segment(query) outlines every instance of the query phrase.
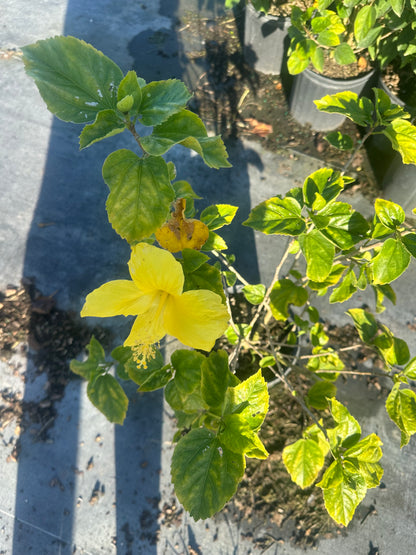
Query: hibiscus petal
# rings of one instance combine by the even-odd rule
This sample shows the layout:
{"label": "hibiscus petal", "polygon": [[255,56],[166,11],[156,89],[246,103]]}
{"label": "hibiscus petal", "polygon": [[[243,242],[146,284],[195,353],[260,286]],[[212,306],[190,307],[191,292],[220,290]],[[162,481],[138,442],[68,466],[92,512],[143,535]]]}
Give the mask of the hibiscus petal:
{"label": "hibiscus petal", "polygon": [[216,339],[221,336],[227,327],[229,316],[226,308],[222,301],[220,296],[208,290],[193,290],[183,293],[182,295],[168,298],[164,315],[164,322],[167,333],[177,338],[185,345],[194,348],[210,351],[214,345]]}
{"label": "hibiscus petal", "polygon": [[81,316],[108,317],[119,315],[129,316],[139,314],[146,311],[153,301],[155,295],[144,294],[138,289],[133,281],[127,280],[115,280],[104,284],[87,295],[86,300],[81,312]]}
{"label": "hibiscus petal", "polygon": [[151,345],[158,342],[166,335],[166,331],[163,320],[163,310],[160,310],[160,302],[156,303],[153,303],[152,307],[144,313],[139,315],[134,322],[129,335],[125,341],[123,346]]}
{"label": "hibiscus petal", "polygon": [[161,290],[173,295],[180,295],[183,289],[184,277],[182,267],[172,254],[167,251],[146,243],[139,243],[133,247],[129,265],[130,274],[137,287],[145,293],[157,290]]}

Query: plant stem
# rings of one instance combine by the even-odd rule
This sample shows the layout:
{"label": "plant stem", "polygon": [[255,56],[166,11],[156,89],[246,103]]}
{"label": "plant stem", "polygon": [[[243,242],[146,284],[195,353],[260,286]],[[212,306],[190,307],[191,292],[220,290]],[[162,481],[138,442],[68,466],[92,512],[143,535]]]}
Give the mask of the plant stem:
{"label": "plant stem", "polygon": [[344,175],[353,161],[356,155],[363,146],[366,141],[373,132],[373,128],[371,128],[364,136],[362,140],[359,141],[356,147],[350,157],[345,164],[341,172],[341,175]]}
{"label": "plant stem", "polygon": [[234,266],[231,265],[223,255],[219,252],[214,250],[212,253],[215,257],[219,259],[228,269],[229,270],[236,274],[238,280],[245,285],[249,285],[249,282],[236,270]]}

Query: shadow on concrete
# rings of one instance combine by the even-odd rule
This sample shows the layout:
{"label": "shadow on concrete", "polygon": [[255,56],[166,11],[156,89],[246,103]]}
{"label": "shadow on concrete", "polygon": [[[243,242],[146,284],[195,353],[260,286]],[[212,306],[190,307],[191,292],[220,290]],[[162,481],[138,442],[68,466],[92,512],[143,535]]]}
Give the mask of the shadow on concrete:
{"label": "shadow on concrete", "polygon": [[[79,126],[53,120],[43,181],[26,246],[24,275],[34,278],[36,286],[44,295],[54,294],[59,308],[79,310],[87,293],[107,280],[127,276],[128,245],[115,234],[105,216],[106,187],[101,177],[101,166],[108,154],[120,147],[133,147],[128,137],[120,136],[95,144],[92,148],[78,153]],[[77,454],[79,443],[80,382],[74,380],[67,388],[64,401],[57,408],[59,416],[51,433],[54,443],[35,442],[28,432],[21,437],[22,452],[19,461],[15,508],[14,553],[28,553],[35,533],[39,536],[34,544],[38,553],[72,553],[75,527]],[[125,554],[144,551],[150,555],[156,552],[156,534],[158,509],[162,414],[162,392],[139,395],[133,386],[129,391],[131,400],[127,418],[123,427],[115,427],[115,439],[117,552]],[[171,157],[177,166],[179,179],[188,179],[204,199],[203,207],[214,202],[238,204],[240,208],[235,226],[225,232],[231,251],[239,256],[239,267],[253,283],[259,280],[257,264],[253,257],[255,246],[252,231],[237,225],[247,217],[250,205],[247,163],[261,164],[260,158],[252,151],[245,151],[242,143],[235,141],[229,144],[231,162],[235,164],[232,170],[213,170],[206,167],[200,159],[185,149],[173,149]],[[186,11],[199,9],[202,16],[214,19],[218,12],[218,2],[197,0],[162,0],[160,13],[172,19],[172,29],[141,32],[129,42],[129,53],[134,58],[133,69],[148,81],[175,77],[183,79],[191,89],[202,72],[210,70],[209,49],[206,56],[195,62],[186,54],[196,45],[182,44],[177,23]],[[64,34],[76,36],[90,42],[119,63],[117,52],[113,55],[114,36],[106,37],[106,33],[95,25],[86,25],[89,14],[83,1],[68,0]],[[25,399],[31,398],[31,383],[26,383]],[[114,2],[113,9],[118,9],[118,3]],[[126,72],[131,67],[121,67]]]}

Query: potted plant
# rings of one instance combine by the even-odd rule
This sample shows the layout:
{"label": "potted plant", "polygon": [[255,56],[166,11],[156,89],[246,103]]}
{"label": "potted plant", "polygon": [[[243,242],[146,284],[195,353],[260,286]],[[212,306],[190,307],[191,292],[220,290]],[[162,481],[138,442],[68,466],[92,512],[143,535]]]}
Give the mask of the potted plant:
{"label": "potted plant", "polygon": [[[285,57],[287,32],[290,25],[290,3],[286,0],[246,0],[245,5],[244,28],[244,57],[248,64],[257,71],[267,74],[280,75]],[[226,0],[225,7],[231,8],[238,4],[241,0]]]}
{"label": "potted plant", "polygon": [[292,10],[291,19],[292,24],[288,31],[291,38],[288,59],[288,72],[295,76],[290,98],[291,112],[300,123],[309,123],[314,129],[324,131],[334,129],[344,121],[341,115],[335,117],[327,114],[324,118],[314,106],[312,101],[320,98],[324,95],[349,90],[360,94],[373,76],[380,45],[389,40],[389,15],[392,11],[399,18],[403,11],[403,3],[387,3],[382,0],[357,2],[318,0],[314,6],[303,10],[295,6]]}
{"label": "potted plant", "polygon": [[[87,394],[91,401],[111,422],[123,424],[129,403],[120,381],[132,380],[143,392],[164,389],[166,400],[175,412],[178,424],[171,473],[177,496],[196,521],[213,515],[233,496],[243,476],[247,458],[265,459],[269,456],[258,434],[268,411],[269,387],[281,383],[305,411],[307,420],[300,439],[284,448],[283,461],[294,482],[304,489],[315,483],[322,491],[328,513],[336,522],[347,525],[369,488],[378,487],[383,473],[381,439],[374,433],[361,438],[361,426],[345,406],[336,400],[336,378],[345,370],[337,352],[330,347],[318,310],[313,306],[314,292],[323,297],[330,290],[329,303],[342,303],[368,287],[376,294],[375,310],[382,313],[384,299],[395,300],[390,284],[405,272],[416,251],[416,230],[405,229],[403,209],[394,203],[376,199],[374,217],[369,221],[338,196],[352,179],[335,169],[322,168],[305,177],[304,185],[292,188],[285,196],[268,198],[252,209],[244,225],[264,234],[290,238],[269,285],[248,283],[234,268],[232,258],[223,254],[227,246],[217,231],[232,222],[238,207],[222,204],[207,207],[194,219],[194,200],[199,198],[188,182],[177,179],[175,165],[162,157],[175,145],[194,150],[210,168],[228,168],[227,153],[221,137],[209,137],[202,121],[185,107],[191,95],[182,82],[172,79],[147,83],[132,70],[124,75],[119,67],[102,53],[75,37],[54,37],[22,48],[26,72],[33,77],[50,111],[64,121],[81,124],[80,147],[84,148],[119,133],[131,132],[135,151],[121,148],[105,158],[102,176],[109,189],[106,210],[114,230],[130,244],[131,253],[128,265],[131,279],[114,279],[89,292],[80,316],[108,317],[118,315],[136,317],[126,340],[108,355],[93,336],[88,346],[88,359],[71,361],[71,370],[88,381]],[[348,311],[362,341],[377,351],[384,362],[384,376],[393,383],[386,404],[387,413],[400,430],[402,447],[416,432],[416,394],[409,383],[416,378],[416,357],[411,359],[408,345],[362,306]],[[405,111],[391,106],[382,93],[374,103],[351,92],[322,98],[321,109],[346,115],[358,123],[370,123],[369,134],[381,128],[404,158],[416,163],[416,156],[407,139],[416,140],[416,128],[408,122]],[[291,382],[291,370],[301,359],[291,349],[301,336],[308,337],[313,354],[305,356],[313,384],[304,398]],[[244,323],[233,319],[227,286],[239,281],[244,285],[243,294],[254,309]],[[257,364],[252,375],[240,379],[236,373],[241,348],[247,348]],[[166,361],[158,349],[160,340],[168,333],[192,349],[177,348]],[[230,352],[213,346],[224,333],[231,346]],[[334,134],[331,143],[347,148],[352,140]],[[278,338],[272,333],[274,323],[290,324]],[[267,385],[264,374],[267,370],[274,378]],[[301,256],[304,260],[303,270],[295,264]],[[151,132],[142,135],[138,122]]]}

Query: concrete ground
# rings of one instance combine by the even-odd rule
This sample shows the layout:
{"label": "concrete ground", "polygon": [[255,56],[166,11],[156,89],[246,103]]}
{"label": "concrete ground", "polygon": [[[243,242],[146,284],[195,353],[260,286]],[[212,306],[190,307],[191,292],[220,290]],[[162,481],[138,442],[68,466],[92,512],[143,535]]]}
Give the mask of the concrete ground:
{"label": "concrete ground", "polygon": [[[132,68],[149,80],[177,76],[191,84],[201,68],[186,54],[198,44],[185,45],[173,30],[175,22],[188,10],[198,10],[209,19],[223,13],[220,0],[39,0],[3,0],[0,27],[0,86],[2,93],[0,116],[2,155],[0,162],[0,291],[10,284],[18,284],[23,276],[35,277],[37,287],[46,295],[54,293],[60,308],[79,311],[86,293],[104,281],[125,274],[129,248],[115,234],[105,219],[104,206],[107,191],[101,177],[101,166],[108,153],[129,143],[127,137],[116,137],[78,152],[78,126],[61,123],[48,113],[33,82],[25,76],[19,56],[9,56],[7,50],[58,34],[71,34],[88,41],[114,59],[125,72]],[[15,430],[11,427],[4,430],[0,449],[0,553],[19,555],[34,554],[164,554],[193,553],[235,555],[254,553],[292,555],[300,551],[288,544],[276,544],[266,551],[254,550],[253,544],[242,538],[240,529],[224,516],[196,523],[184,514],[180,523],[162,527],[156,540],[158,508],[175,502],[169,474],[173,421],[160,393],[138,395],[135,390],[124,427],[112,426],[87,401],[84,383],[72,381],[57,406],[58,416],[47,444],[25,434],[21,436],[22,448],[18,463],[6,462]],[[357,385],[349,410],[361,413],[364,431],[377,431],[384,443],[384,488],[372,489],[345,536],[320,542],[316,553],[407,555],[415,553],[416,509],[412,485],[416,470],[416,442],[400,451],[398,432],[388,420],[379,401],[365,398]],[[276,154],[264,151],[258,144],[241,141],[229,146],[232,169],[215,171],[205,167],[199,158],[179,148],[171,152],[180,176],[190,179],[206,203],[225,202],[240,205],[238,221],[246,219],[250,206],[301,183],[306,175],[322,164],[316,160],[283,152]],[[246,229],[244,233],[229,231],[230,250],[239,254],[239,267],[252,282],[269,280],[284,244],[269,237],[259,237]],[[1,386],[20,393],[26,401],[43,399],[44,378],[36,374],[30,355],[17,355],[8,363],[0,362]],[[413,286],[416,275],[414,264],[406,280],[397,281],[398,304],[384,321],[409,342],[412,352],[416,355],[415,336],[406,323],[414,323],[416,315]],[[170,58],[157,56],[157,49],[149,39],[156,31],[164,31],[170,50],[178,54]],[[325,316],[336,323],[344,322],[344,305],[338,311],[322,309]],[[364,519],[369,505],[375,505],[377,511]],[[364,198],[354,197],[353,203],[365,207]],[[117,332],[122,336],[125,324],[117,322]],[[255,264],[250,252],[258,254]]]}

